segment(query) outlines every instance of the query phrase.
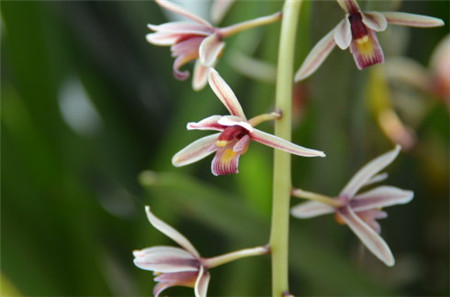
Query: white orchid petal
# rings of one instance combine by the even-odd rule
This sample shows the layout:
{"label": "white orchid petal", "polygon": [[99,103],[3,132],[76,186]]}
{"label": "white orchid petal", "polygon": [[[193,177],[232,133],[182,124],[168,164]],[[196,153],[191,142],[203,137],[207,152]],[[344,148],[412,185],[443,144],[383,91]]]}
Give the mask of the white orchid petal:
{"label": "white orchid petal", "polygon": [[168,273],[186,271],[198,271],[198,259],[194,257],[191,253],[183,249],[174,247],[164,246],[157,246],[134,252],[133,253],[135,257],[134,264],[141,269],[159,272]]}
{"label": "white orchid petal", "polygon": [[194,289],[196,297],[205,297],[207,296],[207,292],[210,279],[210,275],[208,271],[205,270],[203,266],[201,266],[200,269],[198,277],[196,281]]}
{"label": "white orchid petal", "polygon": [[190,144],[174,155],[172,159],[172,163],[175,167],[179,167],[187,165],[193,163],[202,159],[213,153],[216,150],[214,145],[217,140],[220,133],[215,133],[217,134],[210,135],[199,139]]}
{"label": "white orchid petal", "polygon": [[382,261],[388,266],[393,266],[395,262],[391,251],[389,247],[383,239],[370,227],[355,214],[350,207],[346,207],[338,211],[339,216],[358,237],[367,248],[378,258]]}
{"label": "white orchid petal", "polygon": [[236,126],[234,125],[240,126],[249,131],[250,132],[254,130],[254,129],[251,124],[246,121],[243,121],[242,118],[235,116],[224,116],[217,122],[221,125],[226,126]]}
{"label": "white orchid petal", "polygon": [[318,68],[323,62],[333,49],[335,47],[336,43],[334,39],[334,28],[316,44],[311,51],[307,56],[304,61],[300,68],[295,75],[295,83],[306,78],[315,72]]}
{"label": "white orchid petal", "polygon": [[374,159],[361,168],[350,180],[341,192],[339,196],[345,196],[349,198],[352,198],[362,186],[366,184],[371,178],[390,164],[396,158],[400,151],[401,148],[398,144],[394,149]]}
{"label": "white orchid petal", "polygon": [[381,32],[386,30],[388,23],[385,16],[382,13],[378,12],[366,12],[362,13],[362,22],[368,27],[373,30],[377,32]]}
{"label": "white orchid petal", "polygon": [[337,0],[338,3],[341,7],[346,13],[354,13],[361,10],[360,9],[359,6],[356,0]]}
{"label": "white orchid petal", "polygon": [[202,65],[198,59],[195,63],[193,73],[193,77],[192,86],[195,91],[197,91],[201,90],[206,86],[208,78],[209,68]]}
{"label": "white orchid petal", "polygon": [[268,146],[284,151],[297,155],[307,157],[325,157],[325,153],[321,151],[316,150],[303,147],[292,143],[279,137],[273,135],[259,130],[255,129],[250,133],[250,137],[254,140]]}
{"label": "white orchid petal", "polygon": [[199,48],[199,54],[200,62],[205,66],[209,67],[213,67],[216,63],[219,56],[223,50],[224,46],[225,46],[225,42],[223,42],[218,34],[212,34],[204,39]]}
{"label": "white orchid petal", "polygon": [[387,173],[383,173],[375,176],[368,180],[363,186],[366,186],[383,181],[383,180],[387,179],[388,175]]}
{"label": "white orchid petal", "polygon": [[389,24],[406,26],[415,27],[436,27],[443,26],[444,24],[443,20],[433,17],[401,12],[379,12],[384,15],[387,20]]}
{"label": "white orchid petal", "polygon": [[146,41],[154,45],[163,46],[168,46],[173,44],[179,39],[180,35],[175,33],[165,32],[158,32],[154,33],[150,33],[146,35]]}
{"label": "white orchid petal", "polygon": [[352,40],[352,35],[350,22],[348,18],[344,18],[344,19],[340,21],[334,30],[334,40],[339,48],[343,50],[347,49],[350,45]]}
{"label": "white orchid petal", "polygon": [[241,119],[246,119],[245,115],[240,104],[233,91],[218,73],[215,69],[212,68],[209,73],[209,79],[208,77],[209,84],[216,95],[221,101],[225,106],[231,114],[243,118]]}
{"label": "white orchid petal", "polygon": [[214,130],[221,131],[224,129],[219,122],[219,120],[223,118],[223,116],[218,115],[214,115],[206,118],[198,122],[189,122],[187,125],[187,129],[190,130]]}
{"label": "white orchid petal", "polygon": [[156,3],[160,5],[160,6],[173,12],[188,18],[194,21],[207,27],[212,27],[212,25],[208,22],[202,18],[196,15],[177,5],[169,1],[165,0],[155,0]]}
{"label": "white orchid petal", "polygon": [[413,198],[414,194],[412,191],[399,189],[400,188],[389,186],[381,186],[367,192],[357,195],[351,200],[350,205],[354,211],[363,211],[373,209],[382,208],[398,204],[405,204],[410,202]]}
{"label": "white orchid petal", "polygon": [[205,26],[201,24],[189,22],[181,21],[173,22],[165,23],[158,25],[148,24],[147,27],[154,31],[168,33],[174,33],[187,35],[189,34],[206,36],[210,35],[213,31],[213,29]]}
{"label": "white orchid petal", "polygon": [[310,218],[326,214],[332,213],[336,210],[334,208],[328,205],[315,201],[309,201],[297,205],[291,208],[291,215],[298,218]]}
{"label": "white orchid petal", "polygon": [[150,207],[146,205],[145,209],[148,219],[153,226],[158,230],[173,240],[186,250],[199,259],[200,256],[198,252],[186,237],[184,236],[175,229],[158,218],[150,211]]}

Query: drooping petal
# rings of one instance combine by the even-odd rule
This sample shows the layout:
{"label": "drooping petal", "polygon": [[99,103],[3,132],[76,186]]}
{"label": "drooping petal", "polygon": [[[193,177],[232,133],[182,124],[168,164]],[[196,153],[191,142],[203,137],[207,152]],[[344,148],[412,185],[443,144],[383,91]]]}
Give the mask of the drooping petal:
{"label": "drooping petal", "polygon": [[214,158],[211,165],[211,170],[213,174],[217,176],[220,175],[237,174],[238,172],[239,157],[242,153],[234,151],[234,146],[237,142],[237,140],[233,141],[226,142],[226,145],[222,147],[218,147]]}
{"label": "drooping petal", "polygon": [[384,63],[384,56],[383,52],[376,35],[374,31],[369,28],[367,34],[362,37],[356,39],[354,38],[350,46],[350,51],[352,54],[355,62],[357,66],[360,70],[375,64]]}
{"label": "drooping petal", "polygon": [[384,12],[379,12],[384,15],[387,20],[389,24],[406,26],[415,27],[434,27],[443,26],[444,24],[443,20],[433,17],[401,12],[388,11]]}
{"label": "drooping petal", "polygon": [[360,11],[360,9],[358,4],[356,0],[337,0],[338,3],[345,12],[350,14],[353,13]]}
{"label": "drooping petal", "polygon": [[166,9],[167,9],[175,13],[183,16],[193,20],[194,21],[207,27],[212,27],[212,25],[207,22],[207,21],[177,5],[169,1],[165,0],[155,0],[155,2]]}
{"label": "drooping petal", "polygon": [[382,13],[378,12],[363,12],[365,13],[361,13],[362,17],[362,22],[369,28],[377,32],[381,32],[386,30],[388,24],[386,18]]}
{"label": "drooping petal", "polygon": [[304,61],[300,68],[295,75],[295,83],[306,78],[315,72],[318,68],[324,61],[333,49],[335,47],[336,43],[334,39],[334,29],[331,31],[318,42],[307,56]]}
{"label": "drooping petal", "polygon": [[359,238],[368,249],[378,258],[382,261],[388,266],[393,266],[395,262],[391,251],[385,241],[370,227],[361,220],[352,210],[349,206],[339,209],[338,214],[339,218],[343,220],[349,227]]}
{"label": "drooping petal", "polygon": [[246,121],[243,121],[243,119],[239,117],[235,116],[224,116],[219,119],[218,124],[225,126],[236,126],[234,125],[240,126],[244,128],[250,132],[253,131],[253,128],[251,124]]}
{"label": "drooping petal", "polygon": [[220,23],[220,22],[228,11],[233,3],[236,1],[234,0],[214,0],[211,9],[211,17],[212,21],[216,24]]}
{"label": "drooping petal", "polygon": [[206,86],[208,78],[209,67],[206,67],[201,64],[199,60],[198,59],[195,63],[193,73],[193,77],[192,86],[195,91],[197,91],[201,90]]}
{"label": "drooping petal", "polygon": [[193,256],[190,252],[180,248],[164,246],[158,246],[132,252],[135,255],[134,264],[141,269],[165,273],[188,271],[197,271],[199,266],[199,260]]}
{"label": "drooping petal", "polygon": [[185,64],[198,58],[198,48],[204,37],[193,37],[182,41],[175,44],[171,47],[172,56],[176,58],[173,65],[173,72],[175,77],[180,80],[186,80],[189,76],[189,71],[180,71],[179,69]]}
{"label": "drooping petal", "polygon": [[147,27],[153,31],[171,33],[177,33],[181,35],[199,35],[208,36],[213,32],[213,28],[204,26],[204,25],[196,23],[181,21],[176,22],[172,22],[166,23],[159,25],[148,24]]}
{"label": "drooping petal", "polygon": [[316,150],[303,147],[292,143],[281,138],[265,132],[261,131],[255,128],[250,134],[251,139],[271,147],[284,151],[297,155],[307,157],[325,157],[325,153],[321,151]]}
{"label": "drooping petal", "polygon": [[164,273],[157,276],[154,280],[158,282],[153,289],[153,293],[155,297],[158,297],[161,293],[163,291],[168,288],[175,286],[194,287],[198,277],[198,272],[177,272],[173,273]]}
{"label": "drooping petal", "polygon": [[187,129],[190,130],[216,130],[221,131],[225,128],[220,124],[218,123],[219,121],[223,116],[218,115],[214,115],[206,118],[198,122],[189,122],[187,125]]}
{"label": "drooping petal", "polygon": [[309,201],[297,205],[291,208],[291,215],[298,218],[310,218],[330,213],[332,213],[336,210],[334,208],[326,204],[315,201]]}
{"label": "drooping petal", "polygon": [[407,190],[403,190],[395,187],[389,186],[381,186],[361,194],[356,195],[350,202],[351,207],[355,211],[362,211],[371,209],[382,208],[398,204],[404,204],[409,203],[412,199],[415,194],[411,191]]}
{"label": "drooping petal", "polygon": [[381,232],[381,227],[379,223],[376,221],[379,219],[383,219],[387,217],[387,213],[383,211],[372,209],[370,210],[363,211],[359,212],[356,212],[356,215],[378,234],[382,233]]}
{"label": "drooping petal", "polygon": [[210,135],[199,139],[190,144],[174,155],[172,159],[172,163],[175,167],[179,167],[187,165],[193,163],[202,159],[206,157],[215,151],[215,143],[220,133],[215,133],[217,134]]}
{"label": "drooping petal", "polygon": [[210,276],[209,272],[205,270],[202,265],[200,269],[200,271],[194,287],[195,295],[197,297],[206,297],[210,278]]}
{"label": "drooping petal", "polygon": [[346,17],[338,23],[334,30],[334,40],[338,46],[340,48],[343,50],[347,49],[350,45],[352,40],[352,34],[349,19]]}
{"label": "drooping petal", "polygon": [[401,148],[398,144],[394,149],[374,159],[365,165],[353,176],[340,193],[339,197],[340,196],[345,196],[351,199],[363,185],[367,183],[371,178],[390,164],[397,156]]}
{"label": "drooping petal", "polygon": [[209,84],[216,95],[222,102],[231,114],[239,117],[243,119],[246,119],[245,115],[240,104],[233,91],[218,73],[215,69],[212,68],[209,73],[209,77],[208,78]]}
{"label": "drooping petal", "polygon": [[150,207],[146,206],[145,208],[148,219],[153,226],[158,230],[173,240],[186,250],[196,257],[201,258],[198,252],[186,237],[185,237],[175,229],[158,218],[150,211]]}
{"label": "drooping petal", "polygon": [[218,34],[212,34],[204,39],[199,48],[199,54],[200,62],[205,66],[210,67],[214,66],[225,45],[225,43],[222,39]]}

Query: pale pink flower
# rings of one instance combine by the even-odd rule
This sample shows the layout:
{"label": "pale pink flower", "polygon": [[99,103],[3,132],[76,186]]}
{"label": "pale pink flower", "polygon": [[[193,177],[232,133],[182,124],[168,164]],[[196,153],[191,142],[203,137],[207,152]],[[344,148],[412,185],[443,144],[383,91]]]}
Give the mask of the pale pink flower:
{"label": "pale pink flower", "polygon": [[253,127],[264,121],[277,119],[280,115],[278,113],[266,114],[255,117],[248,121],[234,93],[219,74],[213,69],[211,69],[208,80],[212,89],[228,110],[231,115],[227,116],[213,115],[199,122],[187,124],[187,129],[208,130],[212,130],[221,131],[219,133],[200,138],[183,149],[172,158],[173,165],[178,167],[190,164],[204,158],[209,155],[215,152],[215,156],[212,162],[211,168],[214,175],[221,175],[238,173],[238,167],[239,157],[247,151],[251,140],[294,154],[307,157],[326,156],[323,152],[302,147],[278,137],[259,130]]}
{"label": "pale pink flower", "polygon": [[388,176],[385,174],[377,174],[392,162],[398,154],[401,148],[397,145],[395,149],[384,154],[376,158],[367,164],[356,173],[340,193],[338,197],[332,198],[322,195],[304,191],[299,189],[294,189],[292,194],[297,197],[315,200],[299,204],[291,209],[291,213],[294,217],[301,218],[309,218],[330,213],[335,213],[338,221],[347,224],[352,231],[359,237],[362,242],[371,252],[388,266],[394,265],[394,258],[388,246],[379,234],[381,230],[380,226],[376,220],[387,217],[387,213],[381,210],[381,208],[398,204],[405,204],[411,201],[413,197],[413,191],[405,190],[390,186],[379,186],[366,192],[358,194],[356,193],[363,187],[383,180]]}
{"label": "pale pink flower", "polygon": [[258,18],[223,28],[219,28],[212,26],[209,22],[177,5],[165,0],[155,0],[160,6],[173,12],[190,19],[195,22],[171,22],[160,25],[155,25],[149,24],[148,27],[156,33],[147,34],[146,38],[149,43],[162,46],[171,46],[172,55],[175,59],[173,66],[173,72],[175,77],[180,80],[186,80],[189,76],[189,71],[180,71],[180,68],[191,61],[197,60],[194,67],[193,88],[198,91],[203,88],[207,82],[208,69],[215,66],[218,58],[224,49],[225,43],[222,39],[248,29],[274,22],[281,18],[280,12],[267,16]]}
{"label": "pale pink flower", "polygon": [[295,76],[295,81],[299,81],[309,76],[317,70],[336,45],[343,50],[349,48],[352,55],[359,70],[375,64],[384,62],[384,57],[383,52],[376,36],[376,32],[381,32],[386,30],[388,24],[416,27],[432,27],[443,26],[444,22],[440,19],[432,17],[408,13],[387,11],[383,12],[372,11],[368,12],[361,11],[358,4],[355,0],[337,0],[338,3],[345,12],[345,18],[341,21],[324,37],[315,46],[308,55]]}
{"label": "pale pink flower", "polygon": [[163,290],[175,286],[182,286],[194,288],[196,297],[206,297],[210,276],[198,252],[186,237],[185,237],[175,229],[158,218],[150,211],[150,207],[146,206],[146,214],[151,224],[157,229],[179,244],[182,248],[166,246],[157,246],[135,251],[133,252],[135,265],[140,268],[146,270],[154,271],[155,276],[154,280],[158,282],[154,288],[153,292],[156,297],[158,297]]}

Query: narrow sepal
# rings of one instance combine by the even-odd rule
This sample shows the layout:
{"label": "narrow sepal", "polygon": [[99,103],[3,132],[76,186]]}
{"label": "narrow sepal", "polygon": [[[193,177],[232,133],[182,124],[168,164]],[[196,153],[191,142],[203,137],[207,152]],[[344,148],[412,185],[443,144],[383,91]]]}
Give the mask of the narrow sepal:
{"label": "narrow sepal", "polygon": [[245,115],[240,104],[233,91],[218,73],[215,69],[211,69],[209,73],[209,77],[208,78],[209,84],[216,95],[221,101],[225,106],[231,114],[243,118],[241,119],[246,119]]}
{"label": "narrow sepal", "polygon": [[209,67],[213,67],[216,63],[219,56],[222,52],[225,45],[221,38],[218,34],[212,34],[204,39],[200,45],[199,50],[199,54],[200,62],[205,66]]}
{"label": "narrow sepal", "polygon": [[153,226],[158,230],[170,238],[177,243],[187,251],[199,259],[200,256],[198,252],[186,237],[185,237],[175,229],[158,218],[150,211],[150,207],[146,206],[145,208],[148,219]]}
{"label": "narrow sepal", "polygon": [[197,278],[194,289],[196,297],[205,297],[207,296],[207,292],[210,279],[210,275],[208,271],[205,270],[203,266],[200,267],[199,275]]}
{"label": "narrow sepal", "polygon": [[388,11],[390,12],[379,12],[384,15],[387,20],[387,22],[394,25],[398,25],[414,27],[438,27],[444,25],[444,21],[441,19],[433,17],[415,14],[400,12]]}
{"label": "narrow sepal", "polygon": [[219,121],[223,116],[218,115],[214,115],[206,118],[198,122],[189,122],[187,125],[187,129],[190,130],[216,130],[221,131],[224,129],[222,125],[218,123]]}
{"label": "narrow sepal", "polygon": [[180,35],[181,34],[169,32],[157,32],[153,33],[150,33],[146,35],[146,41],[154,45],[163,46],[168,46],[173,44],[179,39]]}
{"label": "narrow sepal", "polygon": [[203,66],[198,59],[195,63],[193,73],[193,77],[192,86],[195,91],[197,91],[201,90],[206,86],[208,78],[209,67]]}
{"label": "narrow sepal", "polygon": [[202,24],[195,23],[182,21],[177,22],[173,22],[165,23],[158,25],[148,24],[147,27],[153,31],[169,33],[185,34],[194,35],[200,35],[207,36],[213,32],[212,28],[206,26]]}
{"label": "narrow sepal", "polygon": [[307,157],[325,157],[325,153],[321,151],[316,150],[303,147],[292,143],[281,138],[265,132],[261,131],[257,129],[253,129],[250,133],[250,137],[254,140],[261,143],[274,148],[291,153],[297,155]]}
{"label": "narrow sepal", "polygon": [[212,27],[212,25],[208,22],[202,18],[173,3],[169,1],[165,0],[155,0],[156,3],[162,7],[182,16],[186,17],[200,24],[202,24],[208,27]]}
{"label": "narrow sepal", "polygon": [[366,184],[371,178],[390,164],[397,156],[401,148],[398,144],[394,149],[376,158],[368,163],[359,170],[351,179],[346,185],[341,192],[339,196],[345,196],[349,198],[352,198],[362,186]]}
{"label": "narrow sepal", "polygon": [[350,45],[352,40],[352,36],[350,22],[348,18],[346,17],[338,23],[334,30],[334,41],[336,42],[337,46],[343,50],[347,49]]}
{"label": "narrow sepal", "polygon": [[215,133],[217,134],[210,135],[199,139],[190,144],[174,155],[172,159],[172,163],[175,167],[179,167],[187,165],[193,163],[202,159],[213,153],[215,150],[215,143],[220,133]]}
{"label": "narrow sepal", "polygon": [[311,51],[307,56],[304,61],[300,68],[295,75],[295,83],[306,78],[315,72],[334,48],[336,44],[334,37],[334,28],[316,44]]}
{"label": "narrow sepal", "polygon": [[323,203],[322,203],[315,201],[309,201],[297,205],[291,208],[291,215],[298,218],[310,218],[326,214],[332,213],[336,210],[334,208]]}
{"label": "narrow sepal", "polygon": [[370,227],[360,218],[355,214],[351,208],[347,206],[339,210],[338,213],[339,216],[349,227],[358,237],[367,248],[378,258],[388,266],[393,266],[395,262],[391,251],[389,247],[384,240],[380,237],[378,233]]}
{"label": "narrow sepal", "polygon": [[133,253],[135,257],[134,264],[138,267],[145,270],[155,271],[163,273],[168,273],[186,271],[198,271],[198,260],[189,252],[183,249],[174,247],[164,246],[157,246],[141,250],[135,251]]}
{"label": "narrow sepal", "polygon": [[359,194],[354,197],[350,203],[351,206],[354,211],[361,211],[386,207],[399,204],[405,204],[410,202],[413,198],[414,194],[412,191],[399,189],[400,188],[389,186],[381,186],[367,192]]}

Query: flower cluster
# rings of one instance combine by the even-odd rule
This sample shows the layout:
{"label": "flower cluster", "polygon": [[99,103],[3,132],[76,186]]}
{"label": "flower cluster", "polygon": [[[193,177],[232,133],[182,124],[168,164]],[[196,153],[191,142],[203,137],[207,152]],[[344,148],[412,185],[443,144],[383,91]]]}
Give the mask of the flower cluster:
{"label": "flower cluster", "polygon": [[[173,155],[172,164],[176,167],[184,166],[198,161],[214,153],[211,169],[213,175],[238,174],[239,157],[248,150],[251,140],[291,154],[306,157],[325,157],[325,152],[300,146],[280,137],[262,131],[256,128],[262,122],[283,120],[283,109],[248,119],[234,92],[214,68],[225,47],[225,38],[251,28],[272,23],[282,18],[281,12],[221,28],[212,25],[206,20],[167,0],[155,0],[157,4],[166,9],[190,20],[147,26],[154,32],[147,35],[147,41],[155,45],[170,46],[174,58],[173,73],[176,79],[186,80],[190,72],[179,70],[188,63],[195,60],[193,75],[193,90],[199,90],[208,85],[228,111],[229,115],[211,115],[198,122],[187,123],[187,130],[211,130],[217,133],[200,138]],[[335,213],[338,222],[348,225],[370,251],[388,266],[394,265],[394,258],[390,249],[380,235],[381,229],[377,220],[388,216],[381,208],[411,202],[414,192],[390,186],[380,186],[362,193],[358,193],[362,188],[385,179],[387,175],[379,173],[397,157],[402,147],[398,144],[394,149],[376,158],[359,170],[336,197],[330,197],[296,188],[292,189],[292,196],[312,200],[293,207],[290,214],[298,218],[309,218],[324,214]],[[431,17],[397,12],[362,12],[355,0],[336,0],[345,13],[345,18],[312,49],[295,76],[295,82],[304,79],[315,72],[336,45],[342,49],[350,48],[358,70],[384,61],[384,55],[375,33],[384,31],[389,24],[419,27],[443,26],[442,20]],[[156,284],[153,294],[158,297],[165,289],[175,286],[194,287],[195,297],[206,296],[212,268],[244,257],[267,254],[271,251],[270,244],[241,250],[210,258],[203,258],[186,237],[158,218],[146,207],[147,218],[153,226],[177,243],[181,247],[156,246],[133,252],[136,267],[154,272]],[[213,19],[216,24],[223,18],[223,13],[232,4],[234,0],[216,0],[213,6]],[[289,207],[286,203],[285,216],[279,216],[286,219],[289,215]],[[285,196],[289,198],[290,183],[286,186]],[[288,84],[292,82],[292,72]]]}

